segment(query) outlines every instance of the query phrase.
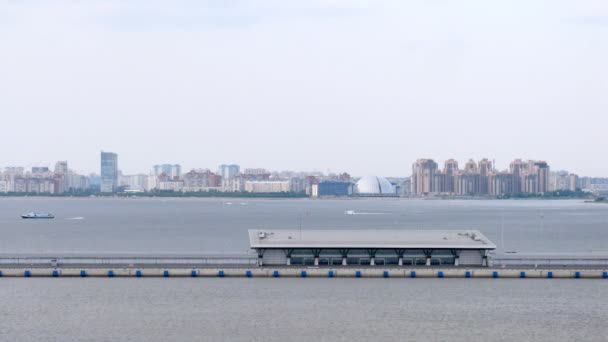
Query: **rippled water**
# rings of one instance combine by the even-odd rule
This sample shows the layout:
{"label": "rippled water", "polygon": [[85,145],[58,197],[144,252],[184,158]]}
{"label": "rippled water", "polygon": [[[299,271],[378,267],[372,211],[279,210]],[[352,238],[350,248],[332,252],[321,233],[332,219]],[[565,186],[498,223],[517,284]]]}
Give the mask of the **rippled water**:
{"label": "rippled water", "polygon": [[[244,252],[248,250],[247,229],[255,228],[352,229],[479,229],[500,247],[521,252],[584,252],[594,250],[608,250],[608,205],[585,203],[581,201],[543,201],[539,200],[487,201],[466,200],[454,201],[435,201],[390,199],[380,200],[243,200],[154,199],[0,199],[0,252],[180,252],[189,253]],[[23,220],[18,215],[30,211],[47,211],[56,214],[55,220]],[[345,215],[346,210],[352,210],[360,215]]]}
{"label": "rippled water", "polygon": [[[427,341],[608,341],[608,281],[583,279],[348,279],[283,278],[273,279],[221,278],[0,278],[0,341],[360,341],[383,340]],[[517,251],[575,251],[608,250],[608,206],[572,201],[441,201],[389,200],[178,200],[0,199],[0,253],[29,252],[245,252],[248,248],[246,230],[250,228],[383,229],[479,229],[500,246]],[[32,210],[53,212],[55,220],[21,220],[18,215]],[[361,215],[344,215],[347,209]]]}
{"label": "rippled water", "polygon": [[131,278],[92,278],[80,279],[26,278],[14,279],[2,278],[0,282],[0,302],[2,306],[0,325],[0,340],[5,341],[368,341],[379,340],[436,341],[605,341],[608,333],[608,312],[605,299],[608,295],[608,283],[602,280],[490,279],[302,279],[190,278]]}

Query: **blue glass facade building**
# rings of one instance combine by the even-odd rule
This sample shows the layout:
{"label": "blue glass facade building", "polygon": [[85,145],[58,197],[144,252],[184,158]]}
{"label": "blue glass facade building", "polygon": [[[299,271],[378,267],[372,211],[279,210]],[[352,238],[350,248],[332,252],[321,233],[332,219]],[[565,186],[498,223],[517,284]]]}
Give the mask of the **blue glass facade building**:
{"label": "blue glass facade building", "polygon": [[100,177],[101,175],[100,191],[103,193],[108,193],[115,192],[118,185],[118,169],[117,154],[110,152],[103,152],[102,150],[101,154]]}
{"label": "blue glass facade building", "polygon": [[322,181],[318,183],[318,196],[348,196],[352,195],[353,191],[353,184],[349,182],[335,181]]}

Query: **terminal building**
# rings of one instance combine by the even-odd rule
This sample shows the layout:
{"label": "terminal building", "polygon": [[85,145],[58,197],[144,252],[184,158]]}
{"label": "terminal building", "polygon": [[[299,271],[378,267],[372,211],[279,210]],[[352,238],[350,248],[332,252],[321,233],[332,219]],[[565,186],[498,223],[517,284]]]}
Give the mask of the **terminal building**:
{"label": "terminal building", "polygon": [[433,266],[438,265],[488,267],[488,252],[497,247],[480,232],[475,230],[458,231],[452,230],[283,230],[249,230],[250,247],[257,253],[259,266],[299,265],[304,266],[383,266]]}
{"label": "terminal building", "polygon": [[396,197],[397,193],[395,188],[386,178],[377,176],[367,176],[358,180],[355,186],[355,195],[363,197]]}
{"label": "terminal building", "polygon": [[312,184],[312,197],[341,196],[351,196],[353,193],[354,184],[350,182],[338,181],[322,181],[317,184]]}

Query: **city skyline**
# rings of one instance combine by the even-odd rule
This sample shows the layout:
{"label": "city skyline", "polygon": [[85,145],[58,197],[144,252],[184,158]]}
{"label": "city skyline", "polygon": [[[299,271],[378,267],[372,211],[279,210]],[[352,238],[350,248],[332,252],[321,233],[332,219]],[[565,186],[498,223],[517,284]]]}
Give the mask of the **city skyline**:
{"label": "city skyline", "polygon": [[559,192],[567,190],[582,195],[581,191],[598,196],[608,193],[608,178],[583,176],[563,170],[553,171],[547,161],[514,159],[510,163],[508,169],[500,169],[493,160],[486,158],[477,161],[470,159],[461,167],[456,159],[445,159],[443,169],[432,159],[417,159],[412,165],[410,176],[385,177],[377,175],[353,176],[349,173],[313,172],[303,170],[281,171],[262,168],[241,167],[237,164],[220,164],[214,171],[207,167],[192,168],[184,173],[180,164],[154,164],[148,173],[125,174],[119,169],[119,154],[102,150],[99,155],[99,174],[80,175],[70,168],[67,160],[57,161],[53,170],[45,166],[35,166],[28,168],[17,166],[0,168],[0,194],[72,194],[85,195],[90,194],[143,193],[154,194],[159,192],[179,194],[192,193],[280,193],[315,197],[322,196],[406,196],[465,196],[502,197],[552,194],[559,197]]}
{"label": "city skyline", "polygon": [[509,169],[502,170],[495,167],[494,162],[485,158],[477,162],[472,159],[467,161],[463,168],[459,168],[458,160],[450,159],[445,161],[443,169],[439,169],[439,164],[431,159],[418,159],[412,166],[412,174],[410,182],[410,190],[412,194],[423,195],[436,194],[475,195],[486,195],[497,196],[526,193],[530,194],[545,193],[555,190],[565,190],[576,191],[579,187],[578,175],[566,173],[569,177],[562,182],[553,182],[553,184],[560,184],[563,188],[551,189],[551,178],[550,167],[546,161],[514,159],[509,165]]}
{"label": "city skyline", "polygon": [[608,0],[457,1],[381,0],[0,0],[0,299],[3,309],[0,341],[281,341],[368,341],[393,339],[419,341],[602,341],[607,336],[608,255]]}
{"label": "city skyline", "polygon": [[[347,172],[356,177],[362,177],[376,174],[388,177],[403,177],[411,175],[411,161],[407,162],[408,166],[405,169],[398,173],[376,172],[378,173],[356,173],[344,168],[339,167],[331,168],[321,166],[319,167],[305,167],[301,169],[285,168],[287,167],[272,168],[265,165],[260,162],[253,165],[247,165],[227,158],[223,159],[216,163],[204,162],[200,164],[196,164],[192,162],[183,162],[172,159],[168,162],[155,159],[149,163],[142,169],[126,169],[121,166],[125,163],[130,164],[128,160],[119,152],[113,151],[121,157],[122,161],[118,167],[118,171],[124,174],[143,174],[154,173],[154,167],[170,165],[179,165],[181,169],[186,170],[205,168],[215,171],[222,166],[241,166],[245,165],[249,168],[258,168],[278,172],[308,172],[337,173]],[[509,168],[511,162],[516,159],[527,160],[545,160],[541,158],[529,158],[518,156],[501,161],[496,158],[488,158],[488,156],[474,157],[466,157],[458,158],[453,156],[449,156],[444,159],[435,157],[421,158],[419,155],[411,160],[428,159],[437,161],[442,160],[447,161],[452,160],[464,162],[471,160],[488,160],[496,170],[505,170]],[[0,163],[0,170],[6,167],[24,167],[27,169],[34,167],[43,167],[54,168],[57,160],[69,160],[66,158],[59,158],[56,160],[45,162],[28,162],[24,164],[20,164],[15,162]],[[572,173],[589,177],[604,177],[608,176],[608,170],[602,174],[588,174],[577,172],[582,167],[578,166],[556,166],[552,161],[551,166],[552,170],[567,170]],[[74,167],[74,162],[70,160],[70,164],[70,169],[81,174],[100,174],[99,163],[99,151],[96,152],[97,160],[94,167],[90,169],[83,169],[78,166]]]}
{"label": "city skyline", "polygon": [[0,137],[1,152],[0,165],[24,165],[33,160],[49,164],[56,160],[69,160],[76,170],[96,171],[98,149],[115,151],[123,157],[121,167],[125,173],[139,172],[158,162],[181,163],[185,168],[230,162],[272,169],[348,170],[354,174],[400,175],[420,155],[442,160],[453,157],[462,160],[491,156],[500,162],[517,158],[550,160],[553,167],[598,177],[607,173],[608,159],[603,158],[608,121],[606,49],[605,38],[606,6],[593,1],[561,2],[541,0],[534,3],[489,3],[477,0],[451,2],[379,1],[270,1],[261,7],[250,1],[109,1],[78,3],[63,0],[46,2],[5,1],[0,12],[0,39],[7,54],[0,54],[0,111],[5,129]]}

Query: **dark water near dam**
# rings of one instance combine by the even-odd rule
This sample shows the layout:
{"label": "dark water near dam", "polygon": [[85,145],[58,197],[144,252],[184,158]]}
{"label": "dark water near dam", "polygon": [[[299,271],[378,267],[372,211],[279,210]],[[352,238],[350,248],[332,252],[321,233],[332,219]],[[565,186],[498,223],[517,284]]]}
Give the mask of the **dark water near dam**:
{"label": "dark water near dam", "polygon": [[[608,281],[600,279],[427,279],[212,278],[4,278],[0,279],[0,341],[360,341],[383,340],[428,341],[608,341]],[[334,229],[479,229],[501,248],[523,252],[583,252],[608,250],[608,205],[590,204],[579,201],[486,201],[358,200],[314,200],[64,199],[0,199],[0,253],[242,253],[248,250],[247,228]],[[52,220],[22,220],[19,215],[29,211],[49,211],[57,217]],[[351,209],[355,215],[344,214]]]}
{"label": "dark water near dam", "polygon": [[3,306],[0,321],[0,340],[5,341],[385,341],[606,341],[608,334],[606,299],[608,295],[608,282],[603,280],[513,279],[387,279],[252,278],[83,278],[1,278],[0,283],[0,302]]}

